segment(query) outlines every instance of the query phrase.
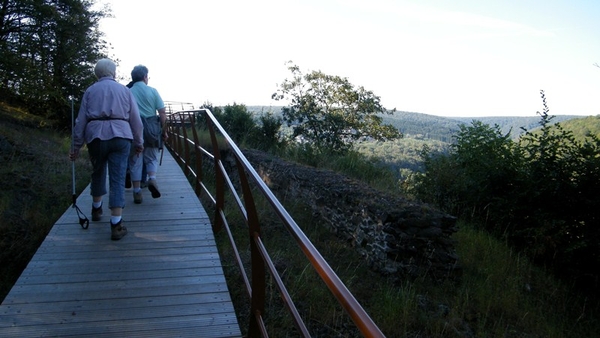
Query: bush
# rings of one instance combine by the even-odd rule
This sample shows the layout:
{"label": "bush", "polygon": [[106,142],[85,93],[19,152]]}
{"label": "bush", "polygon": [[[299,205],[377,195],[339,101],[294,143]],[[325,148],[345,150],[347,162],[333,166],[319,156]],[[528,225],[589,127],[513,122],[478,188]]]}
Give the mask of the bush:
{"label": "bush", "polygon": [[[219,107],[214,107],[209,103],[204,103],[203,108],[209,109],[236,144],[250,147],[262,150],[267,150],[276,149],[285,145],[281,131],[282,122],[280,118],[274,116],[271,112],[261,113],[257,120],[253,114],[249,112],[244,104],[238,104],[228,105],[223,108]],[[199,121],[197,126],[202,130],[205,128],[205,121]]]}
{"label": "bush", "polygon": [[564,130],[559,123],[551,124],[543,92],[544,110],[540,115],[541,131],[527,132],[518,143],[511,140],[509,134],[503,135],[498,126],[492,127],[475,120],[471,126],[462,125],[447,153],[424,151],[424,172],[416,176],[414,191],[419,198],[435,204],[449,213],[475,222],[496,236],[507,239],[514,247],[525,252],[538,262],[552,268],[561,275],[573,277],[580,286],[596,287],[600,276],[600,213],[598,209],[600,185],[600,142],[597,137],[589,135],[583,142],[578,142],[571,132]]}
{"label": "bush", "polygon": [[492,227],[494,226],[490,219],[498,221],[505,216],[505,201],[514,195],[516,188],[513,181],[520,173],[522,165],[520,152],[510,137],[510,133],[502,134],[499,126],[490,127],[479,121],[473,121],[471,126],[459,125],[460,130],[454,137],[455,141],[447,152],[430,152],[426,149],[423,154],[424,160],[425,174],[417,175],[416,180],[417,184],[416,191],[420,198],[434,203],[448,212],[466,219],[479,221]]}
{"label": "bush", "polygon": [[271,150],[287,146],[281,131],[282,119],[273,115],[270,111],[259,115],[259,124],[255,130],[255,135],[253,139],[253,144],[255,148],[262,150]]}

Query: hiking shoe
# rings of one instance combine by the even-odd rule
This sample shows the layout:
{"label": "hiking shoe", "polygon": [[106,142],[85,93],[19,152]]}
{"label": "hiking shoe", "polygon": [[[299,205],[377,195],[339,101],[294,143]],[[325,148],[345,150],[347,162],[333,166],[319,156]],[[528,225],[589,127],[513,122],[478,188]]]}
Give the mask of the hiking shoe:
{"label": "hiking shoe", "polygon": [[111,240],[119,240],[127,234],[127,228],[123,226],[122,225],[122,220],[121,220],[116,224],[112,224],[111,222]]}
{"label": "hiking shoe", "polygon": [[140,189],[140,191],[136,193],[134,190],[133,195],[134,203],[137,204],[141,204],[143,199],[142,196],[142,192]]}
{"label": "hiking shoe", "polygon": [[92,217],[92,221],[100,221],[101,219],[102,213],[103,215],[102,204],[100,207],[96,208],[92,207],[91,215]]}
{"label": "hiking shoe", "polygon": [[159,192],[158,187],[156,181],[156,179],[151,179],[153,180],[148,180],[148,188],[151,193],[153,198],[157,198],[161,197],[161,193]]}
{"label": "hiking shoe", "polygon": [[128,172],[126,173],[125,182],[125,187],[126,189],[130,189],[132,187],[132,183],[130,173]]}

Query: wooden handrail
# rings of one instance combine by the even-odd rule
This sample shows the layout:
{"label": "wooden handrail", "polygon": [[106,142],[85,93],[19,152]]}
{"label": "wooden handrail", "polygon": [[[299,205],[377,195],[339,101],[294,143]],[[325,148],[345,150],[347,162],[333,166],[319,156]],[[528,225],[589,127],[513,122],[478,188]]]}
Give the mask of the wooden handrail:
{"label": "wooden handrail", "polygon": [[[219,123],[209,109],[198,109],[181,111],[169,114],[167,126],[169,141],[167,145],[188,177],[192,176],[196,194],[200,197],[202,193],[207,194],[215,209],[213,231],[217,232],[225,228],[250,299],[251,315],[248,331],[249,337],[268,336],[262,316],[264,312],[266,287],[265,274],[267,268],[279,290],[299,332],[305,337],[311,337],[273,263],[262,241],[260,225],[257,213],[250,181],[264,197],[292,236],[313,267],[365,337],[384,337],[381,331],[339,278],[261,178],[240,150]],[[251,269],[252,279],[247,276],[223,209],[226,187],[232,195],[248,227],[250,242]],[[235,158],[243,200],[239,196],[221,160],[220,146],[227,146]],[[201,159],[205,157],[214,160],[215,187],[216,191],[214,197],[202,180],[203,175]],[[197,130],[197,123],[200,116],[204,117],[204,126],[210,135],[212,150],[208,151],[200,145]],[[224,145],[218,144],[217,130],[224,141]],[[188,129],[192,129],[192,140],[188,136]],[[192,154],[195,159],[195,166],[192,166]]]}

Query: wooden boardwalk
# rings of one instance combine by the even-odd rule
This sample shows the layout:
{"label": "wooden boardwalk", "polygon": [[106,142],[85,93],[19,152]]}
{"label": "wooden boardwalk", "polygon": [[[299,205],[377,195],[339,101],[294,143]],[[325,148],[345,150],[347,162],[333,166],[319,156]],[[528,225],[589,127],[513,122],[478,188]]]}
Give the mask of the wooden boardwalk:
{"label": "wooden boardwalk", "polygon": [[[143,189],[144,201],[138,205],[133,203],[132,190],[126,190],[126,207],[123,212],[123,221],[129,232],[121,241],[110,241],[108,195],[104,199],[104,215],[101,222],[91,222],[88,230],[81,229],[75,208],[69,208],[56,223],[18,280],[0,306],[0,337],[59,337],[63,336],[120,337],[242,337],[223,273],[209,219],[178,165],[166,149],[157,175],[162,198],[153,199],[147,189]],[[91,199],[88,186],[77,200],[77,205],[91,221]]]}

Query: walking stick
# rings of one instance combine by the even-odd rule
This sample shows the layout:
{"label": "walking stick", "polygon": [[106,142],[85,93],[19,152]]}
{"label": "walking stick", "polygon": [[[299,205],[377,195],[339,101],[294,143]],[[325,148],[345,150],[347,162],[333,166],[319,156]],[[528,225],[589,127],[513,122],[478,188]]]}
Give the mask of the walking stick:
{"label": "walking stick", "polygon": [[[161,146],[160,150],[161,148],[161,154],[159,164],[159,166],[162,165],[162,161],[164,152],[164,148],[165,144],[164,146],[165,141],[164,139],[161,139],[162,141]],[[161,129],[161,138],[162,138],[162,127]]]}
{"label": "walking stick", "polygon": [[[79,208],[76,203],[77,198],[76,194],[75,173],[75,162],[73,159],[72,164],[72,200],[73,208],[75,208],[79,219],[80,226],[84,229],[88,229],[89,225],[89,220],[83,213]],[[74,114],[73,97],[70,97],[71,102],[72,118],[72,131],[71,150],[73,153],[74,147]]]}

